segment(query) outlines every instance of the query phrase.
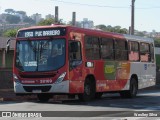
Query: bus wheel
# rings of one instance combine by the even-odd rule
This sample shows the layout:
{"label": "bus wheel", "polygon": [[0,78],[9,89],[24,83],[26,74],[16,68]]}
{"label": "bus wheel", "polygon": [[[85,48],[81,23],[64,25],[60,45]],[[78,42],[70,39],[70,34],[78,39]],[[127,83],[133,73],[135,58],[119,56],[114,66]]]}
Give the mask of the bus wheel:
{"label": "bus wheel", "polygon": [[40,93],[42,94],[37,94],[38,100],[41,102],[48,102],[51,97],[52,99],[52,95],[50,94],[44,93]]}
{"label": "bus wheel", "polygon": [[85,81],[84,88],[84,93],[83,94],[79,94],[78,97],[81,101],[89,101],[94,99],[95,97],[95,85],[93,81],[87,78]]}
{"label": "bus wheel", "polygon": [[120,93],[121,97],[126,98],[132,98],[136,97],[138,89],[138,84],[135,78],[131,78],[130,85],[130,89],[126,91],[121,91]]}

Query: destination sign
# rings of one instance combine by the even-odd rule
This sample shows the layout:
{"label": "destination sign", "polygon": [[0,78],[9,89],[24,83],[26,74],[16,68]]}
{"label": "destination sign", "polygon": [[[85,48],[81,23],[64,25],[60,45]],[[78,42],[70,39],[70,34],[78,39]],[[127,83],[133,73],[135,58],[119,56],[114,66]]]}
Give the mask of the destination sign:
{"label": "destination sign", "polygon": [[30,37],[32,38],[33,37],[41,37],[56,36],[64,36],[66,33],[66,29],[64,28],[53,28],[49,29],[37,29],[25,30],[19,31],[17,37],[31,38]]}

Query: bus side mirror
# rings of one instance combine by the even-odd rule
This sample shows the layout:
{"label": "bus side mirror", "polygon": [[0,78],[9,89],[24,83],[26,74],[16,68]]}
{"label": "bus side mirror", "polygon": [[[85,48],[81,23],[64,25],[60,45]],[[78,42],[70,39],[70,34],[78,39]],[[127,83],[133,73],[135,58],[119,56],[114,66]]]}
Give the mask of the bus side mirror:
{"label": "bus side mirror", "polygon": [[6,53],[9,53],[10,47],[10,40],[12,39],[8,39],[7,41],[6,50],[5,49]]}
{"label": "bus side mirror", "polygon": [[76,41],[70,43],[70,47],[69,48],[70,52],[78,52],[78,42],[74,42]]}

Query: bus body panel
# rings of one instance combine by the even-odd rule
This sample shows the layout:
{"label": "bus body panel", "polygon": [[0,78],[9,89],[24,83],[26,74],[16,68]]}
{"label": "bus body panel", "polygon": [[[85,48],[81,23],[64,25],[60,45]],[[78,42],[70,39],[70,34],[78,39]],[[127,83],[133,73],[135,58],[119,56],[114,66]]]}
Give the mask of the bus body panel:
{"label": "bus body panel", "polygon": [[101,64],[97,61],[95,65],[95,77],[97,81],[97,92],[114,91],[118,91],[123,89],[127,82],[130,76],[130,63],[128,62],[109,61],[101,61]]}
{"label": "bus body panel", "polygon": [[[21,94],[26,93],[34,93],[32,94],[41,93],[69,93],[69,80],[66,80],[62,82],[57,84],[45,84],[47,85],[40,84],[36,84],[38,85],[34,84],[25,85],[23,84],[14,82],[14,92],[17,93],[23,93]],[[45,87],[45,91],[44,89]]]}
{"label": "bus body panel", "polygon": [[[139,89],[155,85],[155,63],[149,62],[133,62],[126,60],[127,61],[107,60],[88,60],[86,59],[85,42],[85,37],[86,35],[95,36],[101,38],[113,38],[113,39],[117,38],[122,39],[127,41],[136,39],[135,41],[141,42],[141,39],[133,36],[124,35],[99,31],[92,30],[66,26],[61,27],[66,28],[66,35],[64,36],[66,40],[66,48],[70,48],[69,47],[69,41],[78,41],[81,43],[81,47],[82,63],[75,68],[71,69],[70,70],[69,51],[70,50],[66,49],[65,65],[62,68],[58,69],[56,74],[55,76],[51,78],[52,82],[48,84],[46,83],[40,83],[38,82],[33,84],[29,83],[24,84],[18,83],[14,80],[14,87],[15,93],[35,93],[44,92],[42,91],[37,91],[40,89],[46,86],[50,86],[50,89],[43,93],[53,93],[76,94],[83,93],[84,91],[84,83],[86,78],[90,75],[94,76],[94,78],[96,82],[96,92],[105,92],[114,91],[129,90],[130,84],[130,80],[132,76],[132,75],[136,75],[138,79],[138,87]],[[21,78],[19,74],[21,73],[14,65],[13,67],[13,73],[20,78],[20,81],[30,81],[28,80],[38,81],[47,79],[49,78],[42,78],[44,79],[36,78]],[[59,83],[56,84],[55,82],[63,72],[66,72],[66,74],[63,81]],[[27,92],[24,88],[24,86],[33,87],[31,91],[32,92]],[[148,40],[143,39],[143,42],[152,43],[154,44],[152,40],[151,42],[147,39]],[[88,68],[87,64],[93,64],[93,66]],[[61,26],[53,26],[52,27],[48,27],[50,28],[59,27]],[[38,29],[42,29],[47,27],[38,27]],[[35,73],[42,76],[44,75],[40,73],[39,73]],[[77,39],[72,39],[76,36],[78,36]],[[30,28],[29,28],[25,30],[30,30]],[[31,29],[35,29],[34,27]],[[15,64],[15,60],[14,58],[14,62]]]}
{"label": "bus body panel", "polygon": [[155,71],[156,65],[153,63],[144,63],[134,62],[136,63],[131,63],[131,75],[133,74],[137,75],[138,79],[138,85],[139,89],[140,89],[151,86],[155,85],[156,74],[155,74],[156,72]]}

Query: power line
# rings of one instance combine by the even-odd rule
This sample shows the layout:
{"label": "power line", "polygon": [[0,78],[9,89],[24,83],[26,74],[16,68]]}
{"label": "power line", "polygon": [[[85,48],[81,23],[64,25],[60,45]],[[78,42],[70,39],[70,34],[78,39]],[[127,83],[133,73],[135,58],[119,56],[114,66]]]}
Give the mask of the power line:
{"label": "power line", "polygon": [[129,8],[131,7],[118,6],[105,6],[101,5],[89,4],[85,4],[72,2],[68,2],[60,0],[52,0],[50,1],[54,1],[62,3],[71,4],[83,6],[96,7],[101,7],[114,8]]}
{"label": "power line", "polygon": [[141,8],[137,7],[134,9],[159,9],[160,7],[160,6],[157,6],[153,7],[145,7]]}
{"label": "power line", "polygon": [[[126,9],[130,9],[130,5],[129,7],[125,6],[111,6],[101,5],[89,4],[85,4],[81,3],[71,2],[59,0],[52,0],[50,1],[55,1],[61,3],[69,4],[74,5],[84,6],[93,7],[107,8],[119,8]],[[159,9],[160,7],[160,6],[155,6],[151,7],[137,7],[134,9]]]}

